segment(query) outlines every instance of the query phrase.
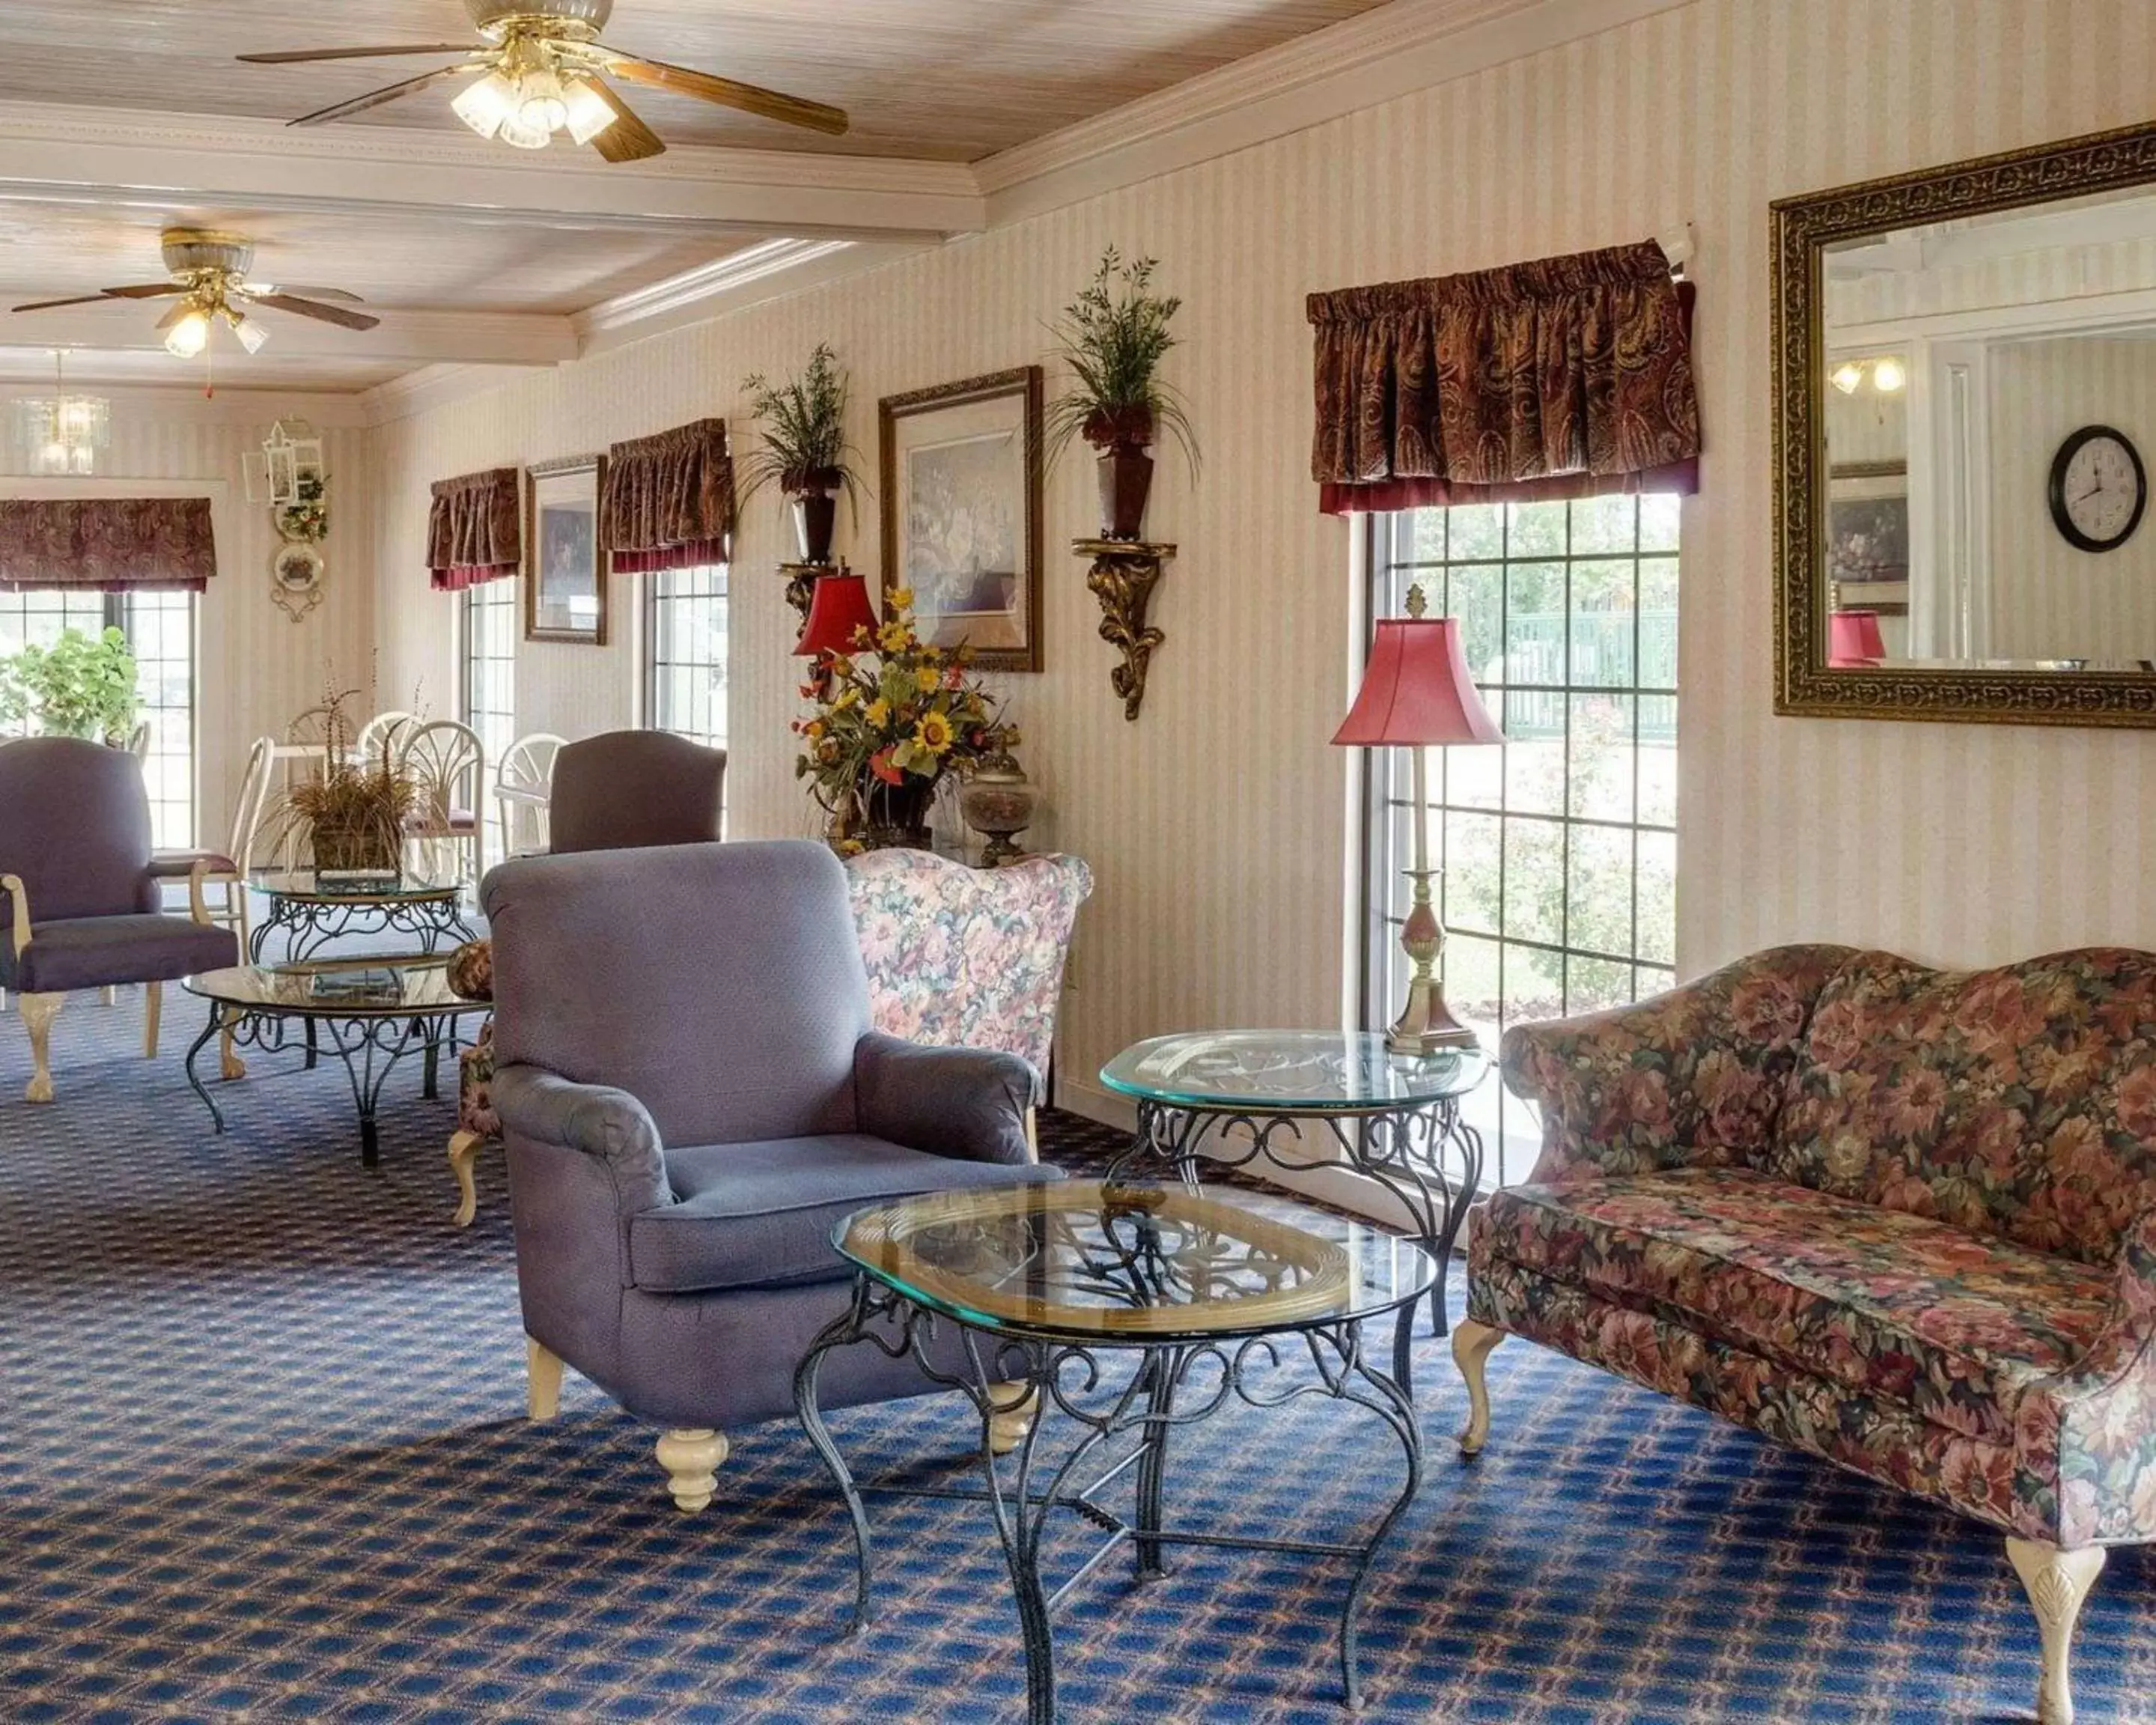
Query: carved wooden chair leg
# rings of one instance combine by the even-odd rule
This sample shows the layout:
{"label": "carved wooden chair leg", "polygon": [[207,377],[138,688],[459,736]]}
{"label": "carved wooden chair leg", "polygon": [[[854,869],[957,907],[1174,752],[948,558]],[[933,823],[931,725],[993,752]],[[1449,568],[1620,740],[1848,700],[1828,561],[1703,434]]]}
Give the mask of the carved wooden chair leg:
{"label": "carved wooden chair leg", "polygon": [[101,988],[101,1004],[108,1008],[117,1004],[117,986],[107,983]]}
{"label": "carved wooden chair leg", "polygon": [[553,1420],[558,1413],[564,1363],[560,1358],[534,1338],[527,1336],[527,1411],[530,1420],[542,1423]]}
{"label": "carved wooden chair leg", "polygon": [[989,1414],[989,1444],[992,1453],[999,1456],[1014,1452],[1024,1440],[1040,1411],[1040,1396],[1037,1390],[1025,1394],[1024,1401],[1010,1404],[1027,1386],[1017,1382],[1001,1382],[990,1386],[993,1402],[1007,1409]]}
{"label": "carved wooden chair leg", "polygon": [[1453,1330],[1450,1344],[1455,1361],[1466,1385],[1469,1399],[1469,1420],[1458,1440],[1463,1457],[1479,1454],[1486,1441],[1490,1413],[1485,1370],[1489,1355],[1505,1337],[1505,1332],[1471,1320],[1464,1320]]}
{"label": "carved wooden chair leg", "polygon": [[146,1058],[154,1059],[158,1052],[162,1001],[162,984],[156,980],[145,984],[145,1022],[144,1053]]}
{"label": "carved wooden chair leg", "polygon": [[49,1103],[54,1099],[49,1066],[49,1032],[53,1022],[61,1009],[65,996],[59,993],[28,993],[18,995],[18,1009],[29,1036],[33,1071],[25,1092],[26,1101],[33,1103]]}
{"label": "carved wooden chair leg", "polygon": [[2037,1707],[2040,1725],[2071,1725],[2075,1717],[2069,1671],[2071,1643],[2082,1604],[2107,1559],[2106,1548],[2095,1546],[2067,1551],[2046,1543],[2009,1537],[2006,1541],[2007,1553],[2035,1609],[2040,1630],[2042,1661]]}
{"label": "carved wooden chair leg", "polygon": [[220,1076],[226,1081],[238,1081],[245,1077],[247,1068],[237,1053],[234,1040],[234,1028],[240,1022],[241,1014],[239,1009],[228,1007],[223,1009],[220,1041]]}
{"label": "carved wooden chair leg", "polygon": [[459,1228],[470,1225],[475,1216],[476,1200],[474,1168],[476,1155],[486,1141],[481,1134],[461,1129],[454,1132],[447,1145],[447,1159],[459,1188],[460,1199],[454,1220]]}
{"label": "carved wooden chair leg", "polygon": [[670,1491],[678,1507],[686,1513],[700,1511],[708,1505],[716,1490],[716,1472],[729,1455],[730,1445],[723,1435],[708,1429],[665,1430],[656,1442],[656,1457],[667,1474]]}

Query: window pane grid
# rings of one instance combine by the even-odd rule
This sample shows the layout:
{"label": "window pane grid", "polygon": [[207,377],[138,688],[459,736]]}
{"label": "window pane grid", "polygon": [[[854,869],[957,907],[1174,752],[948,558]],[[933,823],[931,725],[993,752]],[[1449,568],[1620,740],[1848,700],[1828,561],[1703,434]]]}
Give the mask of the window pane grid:
{"label": "window pane grid", "polygon": [[[1433,749],[1426,824],[1448,940],[1445,978],[1448,1001],[1460,1017],[1493,1034],[1515,1021],[1554,1017],[1631,1001],[1673,982],[1677,499],[1658,496],[1412,511],[1373,521],[1373,615],[1402,615],[1409,587],[1422,585],[1433,614],[1457,618],[1471,673],[1507,738],[1502,747]],[[1404,749],[1372,755],[1368,850],[1371,895],[1366,1019],[1375,1026],[1389,1021],[1404,997],[1409,965],[1398,944],[1409,889],[1399,871],[1412,853],[1411,762]]]}
{"label": "window pane grid", "polygon": [[[495,770],[516,738],[515,675],[521,583],[506,578],[467,588],[463,595],[463,658],[460,682],[461,720],[479,736],[490,773]],[[482,787],[480,819],[482,854],[487,864],[501,860],[501,836],[491,803],[491,784]]]}
{"label": "window pane grid", "polygon": [[645,589],[645,723],[652,728],[670,732],[709,747],[724,749],[728,746],[729,568],[723,563],[653,572],[643,578]]}

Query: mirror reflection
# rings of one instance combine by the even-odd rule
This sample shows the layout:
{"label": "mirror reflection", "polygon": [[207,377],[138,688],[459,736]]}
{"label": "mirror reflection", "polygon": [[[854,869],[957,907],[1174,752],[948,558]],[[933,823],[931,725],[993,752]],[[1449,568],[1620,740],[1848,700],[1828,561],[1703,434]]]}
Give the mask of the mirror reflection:
{"label": "mirror reflection", "polygon": [[2156,456],[2156,191],[2138,190],[1902,228],[1827,248],[1824,261],[1824,364],[1819,389],[1829,497],[1820,515],[1829,666],[2156,673],[2156,525],[2147,521],[2148,459]]}

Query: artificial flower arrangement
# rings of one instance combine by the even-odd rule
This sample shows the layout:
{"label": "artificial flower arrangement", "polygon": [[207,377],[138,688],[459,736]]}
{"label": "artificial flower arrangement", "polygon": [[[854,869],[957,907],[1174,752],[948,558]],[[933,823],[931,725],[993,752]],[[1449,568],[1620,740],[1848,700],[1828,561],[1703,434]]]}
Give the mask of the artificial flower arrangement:
{"label": "artificial flower arrangement", "polygon": [[890,593],[878,629],[857,629],[855,653],[827,658],[819,680],[803,685],[802,695],[816,704],[813,716],[793,722],[804,745],[796,763],[796,777],[810,780],[817,802],[832,815],[832,839],[842,855],[894,845],[926,845],[927,808],[946,774],[961,775],[1019,741],[1015,728],[1000,723],[981,686],[967,674],[973,650],[963,644],[947,650],[923,642],[916,631],[910,588]]}

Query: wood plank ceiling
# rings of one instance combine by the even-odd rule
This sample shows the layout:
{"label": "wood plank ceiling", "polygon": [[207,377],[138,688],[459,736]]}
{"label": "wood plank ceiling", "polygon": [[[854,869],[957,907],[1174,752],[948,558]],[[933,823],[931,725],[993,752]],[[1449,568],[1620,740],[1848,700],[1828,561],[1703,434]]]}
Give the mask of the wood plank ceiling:
{"label": "wood plank ceiling", "polygon": [[[842,106],[854,116],[851,134],[835,141],[656,90],[635,95],[644,117],[670,142],[973,161],[1373,8],[1382,0],[618,0],[605,38],[613,46]],[[7,0],[0,8],[0,99],[284,119],[365,92],[433,63],[404,59],[276,68],[234,65],[238,52],[324,46],[464,41],[471,29],[459,0],[339,0],[335,6],[218,0]],[[456,128],[442,94],[432,91],[388,105],[352,123]]]}

